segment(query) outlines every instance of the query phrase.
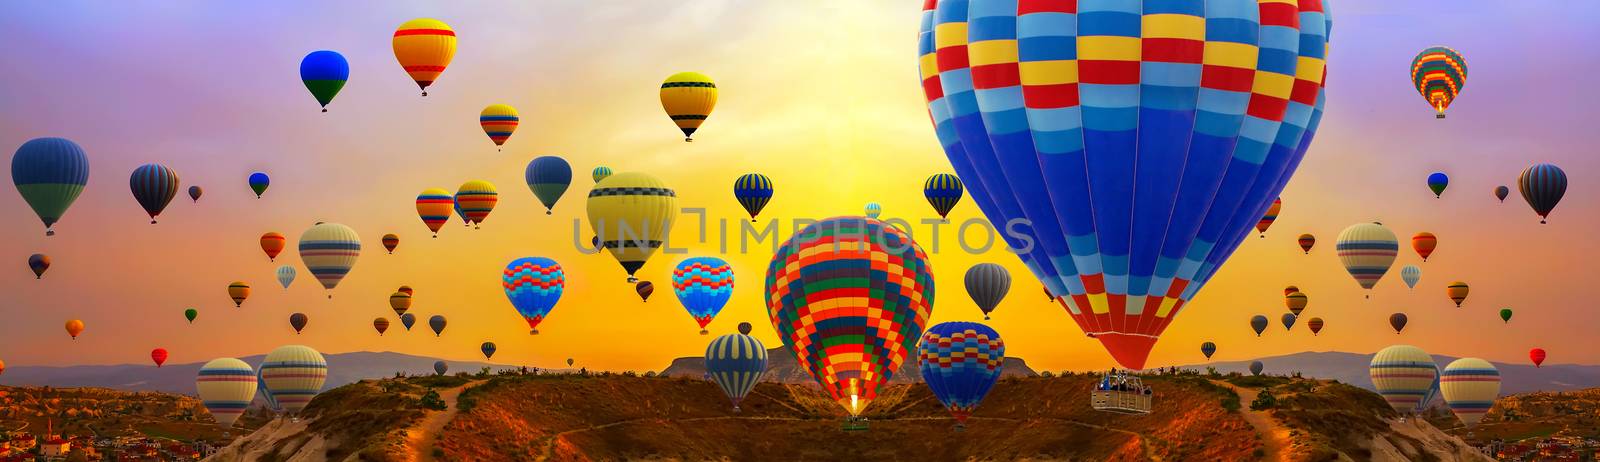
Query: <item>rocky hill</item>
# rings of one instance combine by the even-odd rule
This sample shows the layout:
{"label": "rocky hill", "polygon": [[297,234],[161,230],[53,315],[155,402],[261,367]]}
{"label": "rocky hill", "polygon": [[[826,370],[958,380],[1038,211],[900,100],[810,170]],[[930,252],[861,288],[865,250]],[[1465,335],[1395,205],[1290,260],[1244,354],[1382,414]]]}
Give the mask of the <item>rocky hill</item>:
{"label": "rocky hill", "polygon": [[[763,380],[771,382],[800,384],[813,383],[814,380],[804,368],[800,367],[796,358],[788,346],[780,346],[768,350],[769,364]],[[705,373],[704,358],[699,356],[674,359],[660,374],[671,377],[701,378]],[[922,380],[919,366],[913,358],[908,358],[891,379],[891,383],[920,383]],[[1002,377],[1030,377],[1038,375],[1020,358],[1006,357],[1002,367]]]}

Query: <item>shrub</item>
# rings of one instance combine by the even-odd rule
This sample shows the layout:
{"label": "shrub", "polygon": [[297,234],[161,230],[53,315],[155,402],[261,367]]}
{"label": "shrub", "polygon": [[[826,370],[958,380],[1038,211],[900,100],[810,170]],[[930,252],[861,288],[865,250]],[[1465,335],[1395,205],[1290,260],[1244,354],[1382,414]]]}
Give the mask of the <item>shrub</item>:
{"label": "shrub", "polygon": [[437,391],[431,388],[419,398],[419,404],[422,408],[433,410],[443,410],[447,409],[447,405],[442,399]]}
{"label": "shrub", "polygon": [[1250,405],[1250,410],[1261,410],[1270,409],[1276,406],[1277,401],[1274,395],[1268,390],[1262,390],[1254,401]]}

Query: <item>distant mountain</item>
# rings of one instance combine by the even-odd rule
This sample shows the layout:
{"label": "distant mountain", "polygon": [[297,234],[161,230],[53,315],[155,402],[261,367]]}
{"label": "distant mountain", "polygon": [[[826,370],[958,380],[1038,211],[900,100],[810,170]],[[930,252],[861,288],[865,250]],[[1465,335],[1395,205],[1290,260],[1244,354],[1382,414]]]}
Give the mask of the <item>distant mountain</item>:
{"label": "distant mountain", "polygon": [[[780,346],[768,350],[768,368],[764,380],[782,383],[813,383],[814,381],[806,370],[800,367],[793,353],[788,346]],[[699,356],[677,358],[660,374],[674,377],[701,378],[705,373],[704,358]],[[891,383],[916,383],[922,381],[919,366],[914,357],[908,357],[891,379]],[[1038,375],[1020,358],[1006,357],[1002,366],[1002,377],[1030,377]]]}
{"label": "distant mountain", "polygon": [[[0,377],[0,384],[16,386],[98,387],[130,391],[157,391],[191,395],[195,393],[194,380],[203,362],[182,364],[168,364],[159,368],[149,365],[68,366],[9,366]],[[330,389],[364,379],[392,377],[398,372],[414,375],[433,373],[433,364],[439,359],[391,352],[352,352],[324,355],[329,365],[329,376],[324,389]],[[484,367],[504,369],[510,366],[468,361],[447,361],[451,372],[474,372]],[[264,354],[240,358],[255,368],[261,364]]]}
{"label": "distant mountain", "polygon": [[[1265,367],[1265,374],[1284,375],[1298,372],[1307,377],[1336,380],[1368,389],[1374,388],[1367,369],[1374,354],[1362,354],[1343,352],[1303,352],[1288,355],[1259,358]],[[1526,393],[1538,391],[1566,391],[1600,387],[1600,366],[1564,364],[1543,366],[1539,368],[1529,365],[1493,362],[1502,375],[1502,395]],[[1241,361],[1221,361],[1181,366],[1185,368],[1202,369],[1212,366],[1221,372],[1239,372],[1248,374],[1249,360]],[[1458,358],[1433,354],[1434,361],[1441,369]]]}

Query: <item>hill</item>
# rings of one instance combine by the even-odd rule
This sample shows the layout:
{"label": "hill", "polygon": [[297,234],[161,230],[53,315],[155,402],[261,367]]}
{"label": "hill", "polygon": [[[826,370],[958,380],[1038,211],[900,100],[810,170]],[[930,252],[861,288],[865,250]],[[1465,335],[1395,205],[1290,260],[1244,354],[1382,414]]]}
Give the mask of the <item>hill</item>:
{"label": "hill", "polygon": [[[1287,374],[1298,372],[1307,377],[1335,380],[1373,390],[1368,369],[1373,355],[1342,352],[1302,352],[1288,355],[1259,358],[1268,374]],[[1518,394],[1542,391],[1568,391],[1600,387],[1600,365],[1548,364],[1538,368],[1530,365],[1493,362],[1502,375],[1502,394]],[[1223,373],[1235,372],[1247,373],[1249,361],[1222,361],[1194,364],[1180,367],[1202,370],[1210,366]],[[1434,361],[1441,368],[1458,358],[1433,354]]]}
{"label": "hill", "polygon": [[[219,453],[212,460],[591,460],[956,460],[1259,460],[1280,455],[1289,460],[1484,460],[1462,442],[1421,421],[1401,422],[1376,394],[1348,385],[1301,379],[1186,374],[1146,377],[1158,400],[1154,414],[1134,416],[1097,412],[1088,407],[1088,395],[1098,376],[1002,378],[962,432],[953,430],[953,420],[921,384],[891,384],[863,415],[872,420],[866,432],[842,432],[843,411],[812,385],[762,382],[735,414],[717,386],[704,380],[675,377],[642,377],[602,373],[436,377],[365,381],[332,390],[317,398],[300,423],[278,419]],[[454,405],[443,411],[420,405],[424,386],[435,386]],[[1277,404],[1253,411],[1248,407],[1258,394],[1275,395]]]}
{"label": "hill", "polygon": [[[92,387],[131,391],[157,391],[170,393],[191,394],[195,393],[194,380],[203,362],[181,364],[168,364],[160,368],[150,365],[22,366],[9,366],[0,377],[0,384],[19,386]],[[428,375],[433,373],[432,365],[438,359],[391,352],[353,352],[324,355],[329,365],[329,374],[325,390],[362,380],[392,377],[397,373],[413,375]],[[499,369],[514,367],[473,361],[448,361],[451,370],[476,371],[483,367]],[[255,367],[261,364],[264,354],[239,358]]]}
{"label": "hill", "polygon": [[[769,363],[763,380],[780,383],[812,383],[814,380],[804,368],[800,367],[796,358],[788,346],[780,346],[768,350]],[[671,377],[701,378],[705,373],[704,358],[700,356],[677,358],[660,374]],[[921,383],[920,365],[912,358],[908,358],[895,373],[891,379],[891,383]],[[1006,357],[1002,366],[1002,377],[1029,377],[1038,375],[1020,358]]]}

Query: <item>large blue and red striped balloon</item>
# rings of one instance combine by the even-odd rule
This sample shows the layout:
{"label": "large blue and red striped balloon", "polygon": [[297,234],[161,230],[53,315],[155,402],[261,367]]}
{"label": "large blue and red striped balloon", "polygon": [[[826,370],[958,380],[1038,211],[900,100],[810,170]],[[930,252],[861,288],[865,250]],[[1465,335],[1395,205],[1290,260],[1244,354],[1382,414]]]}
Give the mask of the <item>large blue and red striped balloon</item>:
{"label": "large blue and red striped balloon", "polygon": [[933,326],[924,333],[919,344],[919,364],[922,376],[934,395],[951,413],[960,425],[964,425],[967,419],[1000,377],[1005,356],[1005,346],[997,332],[983,324],[968,322],[948,322]]}
{"label": "large blue and red striped balloon", "polygon": [[734,287],[734,274],[730,265],[724,260],[713,257],[696,257],[684,260],[675,267],[672,274],[672,284],[674,292],[681,303],[700,327],[702,335],[707,334],[706,327],[725,306],[732,296]]}
{"label": "large blue and red striped balloon", "polygon": [[150,217],[152,225],[156,223],[156,218],[177,194],[179,186],[179,177],[171,168],[157,164],[144,164],[134,170],[130,177],[130,190],[137,201]]}
{"label": "large blue and red striped balloon", "polygon": [[1122,366],[1141,368],[1159,335],[1235,249],[1281,191],[1304,156],[1321,117],[1328,19],[1320,0],[1102,0],[926,0],[919,45],[922,82],[938,138],[956,172],[984,214],[998,227],[1023,219],[1032,225],[1018,227],[1034,244],[1008,235],[1008,243],[1085,331],[1099,339]]}
{"label": "large blue and red striped balloon", "polygon": [[503,287],[506,295],[517,311],[527,321],[531,334],[538,334],[537,325],[545,318],[558,302],[562,294],[564,286],[564,272],[558,263],[548,258],[538,257],[527,257],[517,259],[509,263],[503,272]]}

